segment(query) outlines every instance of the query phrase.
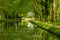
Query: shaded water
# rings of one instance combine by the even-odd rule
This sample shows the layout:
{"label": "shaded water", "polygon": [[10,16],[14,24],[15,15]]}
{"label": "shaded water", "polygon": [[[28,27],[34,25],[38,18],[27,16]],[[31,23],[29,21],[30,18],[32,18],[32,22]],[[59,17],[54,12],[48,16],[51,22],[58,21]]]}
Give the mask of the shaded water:
{"label": "shaded water", "polygon": [[[13,26],[9,27],[8,26],[7,32],[5,29],[4,31],[0,33],[0,40],[60,40],[59,38],[54,35],[50,33],[49,33],[43,29],[37,27],[37,25],[33,24],[32,23],[28,21],[23,21],[22,19],[22,22],[19,22],[17,27],[17,23],[16,22],[14,28]],[[1,25],[1,24],[0,23],[0,25]],[[3,27],[3,24],[2,25]],[[48,38],[47,39],[47,37],[48,37]]]}

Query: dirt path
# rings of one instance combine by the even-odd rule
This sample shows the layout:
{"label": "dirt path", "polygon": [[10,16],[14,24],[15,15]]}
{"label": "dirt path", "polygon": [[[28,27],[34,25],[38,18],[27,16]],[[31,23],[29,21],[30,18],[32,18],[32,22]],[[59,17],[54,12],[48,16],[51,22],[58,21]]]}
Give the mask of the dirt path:
{"label": "dirt path", "polygon": [[54,26],[55,27],[60,28],[60,26],[52,24],[47,23],[43,23],[50,26]]}

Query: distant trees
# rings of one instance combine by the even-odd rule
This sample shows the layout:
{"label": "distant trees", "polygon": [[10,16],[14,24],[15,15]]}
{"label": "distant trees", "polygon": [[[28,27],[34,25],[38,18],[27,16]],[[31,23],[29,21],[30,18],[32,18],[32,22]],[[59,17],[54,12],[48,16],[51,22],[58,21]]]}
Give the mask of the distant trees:
{"label": "distant trees", "polygon": [[33,4],[33,9],[35,10],[33,10],[35,14],[35,18],[37,18],[43,20],[48,21],[49,9],[49,1],[47,0],[32,0],[34,1]]}
{"label": "distant trees", "polygon": [[32,6],[33,10],[34,14],[35,12],[35,17],[38,21],[38,19],[45,21],[46,21],[49,22],[47,21],[55,22],[57,18],[57,12],[56,8],[57,4],[56,6],[56,0],[33,0],[33,8]]}
{"label": "distant trees", "polygon": [[[3,14],[4,20],[5,18],[7,22],[7,19],[13,19],[17,18],[15,19],[20,18],[21,21],[22,16],[26,16],[24,14],[28,12],[26,11],[29,11],[31,7],[31,3],[30,5],[31,1],[32,0],[1,0],[0,3],[0,9],[1,11],[0,12],[2,16]],[[4,23],[5,28],[9,27],[8,26],[8,25],[12,25],[16,23],[11,22],[9,23]]]}
{"label": "distant trees", "polygon": [[[21,16],[26,16],[26,13],[31,10],[32,10],[35,15],[35,19],[38,20],[48,22],[48,21],[55,22],[57,18],[57,11],[56,6],[57,8],[58,3],[57,3],[59,0],[56,2],[56,0],[1,0],[0,3],[0,12],[1,14],[0,15],[3,15],[4,19],[8,17],[8,19],[13,18],[11,19],[15,18],[18,14],[18,16],[23,17]],[[15,16],[15,17],[14,17],[14,16]]]}
{"label": "distant trees", "polygon": [[55,5],[54,0],[51,0],[52,11],[51,9],[52,13],[51,21],[53,22],[56,21],[55,16]]}

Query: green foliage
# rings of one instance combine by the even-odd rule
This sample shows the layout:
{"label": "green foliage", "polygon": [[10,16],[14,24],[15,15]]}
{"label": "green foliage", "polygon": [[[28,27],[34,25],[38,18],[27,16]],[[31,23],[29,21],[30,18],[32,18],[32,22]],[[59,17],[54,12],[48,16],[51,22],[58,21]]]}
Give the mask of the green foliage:
{"label": "green foliage", "polygon": [[[2,0],[3,5],[2,3],[3,7],[2,5],[4,14],[10,14],[8,15],[17,14],[21,15],[27,13],[27,10],[28,12],[31,8],[31,2],[30,4],[31,0],[4,0],[6,1]],[[4,2],[3,3],[3,1],[4,1]]]}
{"label": "green foliage", "polygon": [[57,27],[47,25],[42,22],[36,21],[29,21],[36,25],[38,25],[38,27],[43,29],[49,32],[52,32],[53,35],[54,33],[59,36],[60,34],[60,28],[55,28]]}
{"label": "green foliage", "polygon": [[[50,21],[52,17],[53,20],[52,13],[54,15],[52,12],[52,8],[53,10],[52,5],[52,0],[0,0],[0,16],[3,15],[4,19],[4,20],[0,20],[0,26],[1,26],[3,27],[0,27],[0,36],[0,40],[54,40],[52,39],[56,40],[60,40],[59,36],[60,38],[60,28],[54,27],[56,26],[51,26],[44,24],[46,22],[41,22],[40,19],[43,21],[46,21],[44,20],[49,21]],[[30,21],[33,25],[33,30],[29,30],[28,26],[27,28],[27,23],[22,21],[22,19],[20,18],[27,17],[29,18],[27,14],[29,12],[32,11],[34,15],[33,17],[36,17],[34,18],[40,21],[33,20],[31,21],[30,19]],[[59,25],[60,25],[60,4],[59,6],[60,2],[59,0],[54,0],[55,6],[57,7],[54,8],[57,15],[58,16],[55,15],[57,19],[57,21],[55,23]],[[18,23],[15,23],[18,24],[18,25],[17,29],[15,24],[14,22],[17,22],[18,20]],[[16,17],[18,14],[19,18]],[[6,17],[8,19],[5,20]],[[4,28],[6,29],[2,29],[1,29],[2,28]],[[2,30],[4,31],[1,32],[1,30]],[[0,19],[2,18],[1,16]]]}

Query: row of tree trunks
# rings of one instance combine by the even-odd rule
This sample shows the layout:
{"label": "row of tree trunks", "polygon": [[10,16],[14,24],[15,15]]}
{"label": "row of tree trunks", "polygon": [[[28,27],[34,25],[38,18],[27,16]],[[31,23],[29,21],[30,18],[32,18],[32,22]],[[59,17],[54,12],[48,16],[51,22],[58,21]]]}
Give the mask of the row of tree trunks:
{"label": "row of tree trunks", "polygon": [[[56,10],[56,7],[57,6],[55,2],[56,2],[56,0],[33,0],[33,5],[32,5],[33,6],[32,8],[35,15],[35,18],[36,20],[39,20],[39,19],[43,21],[46,21],[46,22],[56,22],[57,21],[57,10]],[[39,9],[40,9],[40,10]],[[39,15],[40,14],[40,15]],[[40,17],[39,17],[40,16]]]}
{"label": "row of tree trunks", "polygon": [[56,8],[57,4],[56,5],[55,0],[51,0],[51,22],[55,24],[55,23],[57,20],[57,12]]}
{"label": "row of tree trunks", "polygon": [[20,20],[21,23],[22,21],[22,17],[20,15],[19,17],[17,13],[15,16],[15,14],[11,16],[12,15],[7,15],[7,14],[3,17],[7,20],[6,21],[9,19],[13,21],[12,22],[8,22],[4,23],[4,29],[7,29],[5,28],[9,29],[9,27],[18,27],[18,22],[19,24],[18,20],[16,20],[14,23],[13,19],[21,19]]}
{"label": "row of tree trunks", "polygon": [[[55,22],[57,21],[57,13],[56,6],[57,6],[55,2],[55,0],[49,0],[51,1],[47,0],[43,1],[44,0],[40,0],[40,4],[42,8],[42,11],[41,20],[45,21],[44,20],[48,22],[48,21]],[[44,8],[45,6],[45,10]],[[42,2],[43,2],[43,3],[42,4]],[[37,6],[38,6],[38,5],[37,4]],[[51,5],[51,6],[50,7],[50,5]],[[52,9],[49,9],[50,8]],[[50,12],[50,10],[51,10],[51,11]]]}

